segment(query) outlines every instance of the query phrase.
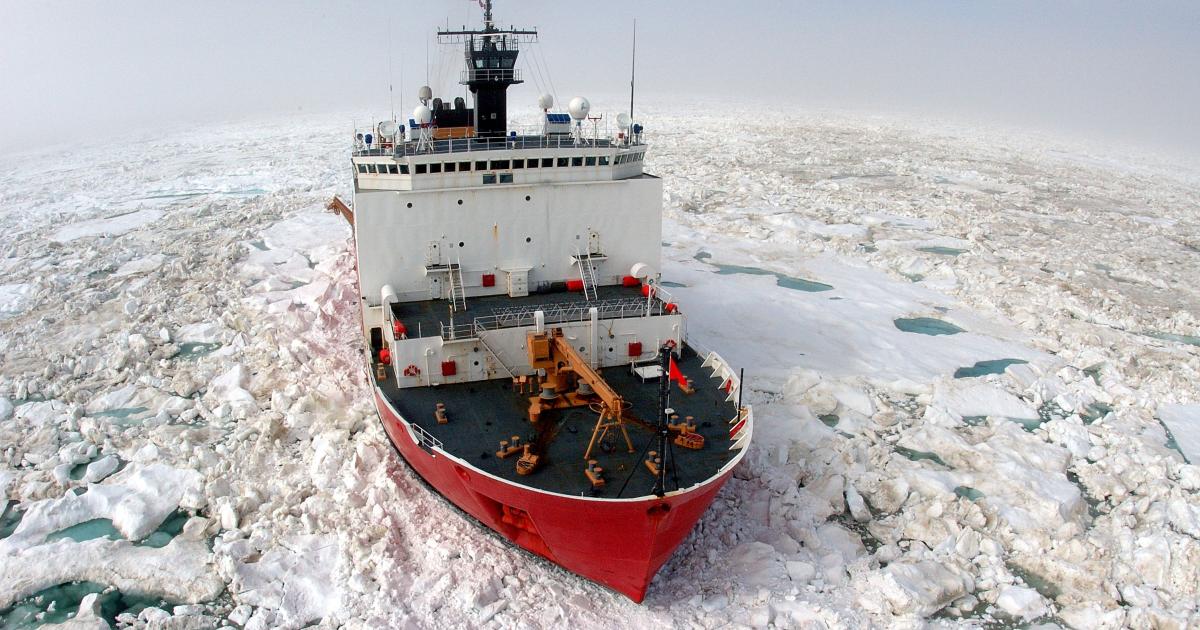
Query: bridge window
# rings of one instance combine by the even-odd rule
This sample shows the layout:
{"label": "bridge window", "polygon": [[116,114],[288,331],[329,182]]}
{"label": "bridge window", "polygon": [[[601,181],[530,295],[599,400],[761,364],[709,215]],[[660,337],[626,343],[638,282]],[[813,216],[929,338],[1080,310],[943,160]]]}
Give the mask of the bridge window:
{"label": "bridge window", "polygon": [[534,158],[527,161],[527,168],[538,168],[540,163],[538,159]]}
{"label": "bridge window", "polygon": [[471,171],[471,162],[467,161],[457,163],[459,172],[467,172]]}
{"label": "bridge window", "polygon": [[510,168],[510,160],[491,160],[491,170],[504,170]]}
{"label": "bridge window", "polygon": [[367,172],[370,174],[374,174],[376,173],[376,169],[375,164],[368,164],[367,167]]}
{"label": "bridge window", "polygon": [[483,171],[488,170],[487,161],[475,161],[475,171]]}
{"label": "bridge window", "polygon": [[501,184],[509,183],[509,184],[513,183],[513,173],[501,173],[499,176],[499,180]]}
{"label": "bridge window", "polygon": [[587,166],[595,166],[596,164],[596,157],[592,156],[586,157],[585,164]]}
{"label": "bridge window", "polygon": [[405,174],[405,175],[409,174],[409,168],[408,164],[400,164],[399,166],[400,174]]}
{"label": "bridge window", "polygon": [[609,156],[600,156],[599,159],[599,165],[601,166],[605,166],[609,165]]}
{"label": "bridge window", "polygon": [[425,174],[427,171],[427,165],[423,163],[415,164],[415,174]]}
{"label": "bridge window", "polygon": [[363,164],[359,164],[357,165],[358,169],[359,174],[366,174],[367,172],[367,165]]}
{"label": "bridge window", "polygon": [[487,173],[482,176],[482,183],[486,185],[491,184],[495,184],[497,180],[496,174],[492,173]]}
{"label": "bridge window", "polygon": [[573,157],[571,160],[571,165],[574,166],[582,166],[583,164],[583,158],[581,157]]}
{"label": "bridge window", "polygon": [[442,170],[442,163],[430,163],[429,166],[429,173],[440,173]]}
{"label": "bridge window", "polygon": [[559,157],[561,158],[557,158],[557,167],[567,167],[569,164],[569,158],[563,157]]}
{"label": "bridge window", "polygon": [[517,159],[512,161],[512,169],[521,169],[525,167],[525,159]]}
{"label": "bridge window", "polygon": [[398,167],[395,163],[387,165],[389,175],[390,174],[394,174],[392,175],[398,174]]}
{"label": "bridge window", "polygon": [[554,163],[553,158],[543,158],[541,161],[541,168],[549,168],[553,167]]}
{"label": "bridge window", "polygon": [[451,162],[444,164],[444,172],[450,173],[455,172],[456,168],[456,163]]}

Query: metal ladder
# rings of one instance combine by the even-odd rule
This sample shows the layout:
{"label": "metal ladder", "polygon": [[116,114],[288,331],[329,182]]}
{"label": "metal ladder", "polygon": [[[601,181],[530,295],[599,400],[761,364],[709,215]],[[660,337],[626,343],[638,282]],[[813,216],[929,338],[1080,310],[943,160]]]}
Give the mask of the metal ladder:
{"label": "metal ladder", "polygon": [[448,277],[450,284],[450,294],[451,306],[454,311],[465,311],[467,308],[465,289],[462,278],[461,267],[461,261],[460,259],[454,264],[449,265]]}
{"label": "metal ladder", "polygon": [[595,271],[592,265],[592,260],[590,251],[581,254],[576,248],[576,260],[580,268],[582,282],[585,299],[590,300],[596,299],[598,295]]}
{"label": "metal ladder", "polygon": [[474,328],[475,337],[486,351],[485,364],[489,369],[489,373],[494,370],[493,364],[497,365],[512,379],[515,375],[502,360],[499,355],[490,345],[487,341],[485,332],[477,323]]}

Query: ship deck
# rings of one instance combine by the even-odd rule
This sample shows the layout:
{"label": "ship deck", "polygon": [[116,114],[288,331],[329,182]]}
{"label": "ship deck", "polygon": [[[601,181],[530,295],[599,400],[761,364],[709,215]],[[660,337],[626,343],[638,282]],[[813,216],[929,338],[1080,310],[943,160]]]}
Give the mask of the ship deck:
{"label": "ship deck", "polygon": [[[454,322],[460,329],[477,319],[493,322],[488,328],[505,327],[532,323],[532,313],[540,308],[546,313],[546,323],[559,323],[568,319],[579,321],[587,318],[586,308],[599,304],[609,304],[614,312],[602,313],[601,318],[611,318],[617,310],[631,315],[640,305],[643,314],[646,299],[641,293],[640,286],[630,287],[610,285],[597,287],[596,301],[587,301],[581,292],[560,291],[535,294],[519,297],[511,297],[506,294],[467,297],[468,310],[457,315]],[[448,302],[445,298],[409,302],[395,302],[391,305],[395,319],[404,323],[410,337],[422,337],[437,336],[451,324]],[[663,301],[656,299],[651,304],[652,314],[662,314]],[[563,311],[559,317],[554,312],[555,306]],[[566,312],[572,307],[577,307],[574,313]]]}
{"label": "ship deck", "polygon": [[[385,397],[402,416],[441,441],[444,450],[486,472],[519,485],[567,495],[617,498],[623,484],[629,482],[619,498],[634,498],[650,494],[655,480],[640,458],[650,442],[657,439],[648,426],[626,421],[634,452],[630,453],[619,432],[613,431],[591,454],[605,470],[606,486],[594,490],[584,473],[586,452],[598,415],[586,407],[544,411],[537,427],[528,420],[529,394],[516,391],[510,378],[432,387],[397,388],[389,367],[387,380],[379,383]],[[691,380],[696,392],[688,395],[672,382],[669,405],[682,418],[693,415],[697,433],[705,436],[705,445],[700,451],[671,446],[675,462],[674,477],[669,467],[667,489],[687,488],[710,478],[737,454],[730,450],[729,422],[736,414],[736,402],[726,402],[721,380],[702,367],[703,358],[686,346],[676,365]],[[628,365],[601,369],[602,377],[632,405],[627,414],[653,424],[657,417],[659,382],[654,380],[643,382]],[[517,455],[498,459],[499,442],[517,436],[533,444],[542,432],[541,464],[532,475],[523,476],[516,474]],[[444,402],[450,422],[439,426],[434,417],[435,405]]]}

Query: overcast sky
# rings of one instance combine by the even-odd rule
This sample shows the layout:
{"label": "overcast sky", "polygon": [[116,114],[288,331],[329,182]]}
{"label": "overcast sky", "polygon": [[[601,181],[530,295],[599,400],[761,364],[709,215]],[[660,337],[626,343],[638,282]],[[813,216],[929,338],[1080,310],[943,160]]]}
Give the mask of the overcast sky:
{"label": "overcast sky", "polygon": [[[867,2],[617,0],[589,3],[560,0],[497,0],[497,21],[541,29],[539,49],[521,52],[527,83],[512,92],[510,109],[532,108],[547,70],[559,99],[628,92],[631,20],[638,19],[638,92],[654,99],[720,95],[798,107],[842,108],[865,112],[947,115],[965,121],[991,122],[1200,155],[1200,2],[921,1]],[[435,93],[457,95],[462,51],[437,46],[430,34],[439,25],[479,24],[479,9],[473,0],[260,2],[242,1],[181,2],[133,0],[86,2],[0,0],[0,151],[22,150],[75,133],[106,135],[130,128],[288,113],[388,109],[389,64],[398,111],[409,111],[428,68]]]}

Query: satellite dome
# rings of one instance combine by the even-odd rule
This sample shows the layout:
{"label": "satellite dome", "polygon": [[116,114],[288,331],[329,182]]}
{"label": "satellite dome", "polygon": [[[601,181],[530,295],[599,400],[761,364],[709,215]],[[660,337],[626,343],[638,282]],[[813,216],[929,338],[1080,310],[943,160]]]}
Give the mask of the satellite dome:
{"label": "satellite dome", "polygon": [[539,108],[544,110],[548,110],[552,107],[554,103],[554,99],[552,95],[547,93],[542,95],[538,98],[538,104]]}
{"label": "satellite dome", "polygon": [[646,279],[651,278],[656,274],[652,267],[645,263],[638,262],[631,267],[630,274],[632,276],[639,279]]}
{"label": "satellite dome", "polygon": [[381,122],[378,126],[378,132],[381,137],[390,139],[394,137],[398,130],[398,124],[394,121],[388,120]]}
{"label": "satellite dome", "polygon": [[622,130],[628,130],[632,122],[630,116],[626,113],[622,112],[617,115],[616,119],[618,127]]}
{"label": "satellite dome", "polygon": [[432,98],[432,89],[428,86],[423,86],[419,88],[418,94],[418,98],[423,101],[428,100]]}
{"label": "satellite dome", "polygon": [[575,97],[570,102],[568,106],[568,110],[572,118],[578,121],[586,118],[590,110],[590,103],[585,97]]}
{"label": "satellite dome", "polygon": [[416,122],[421,125],[426,125],[430,123],[432,119],[432,113],[429,107],[423,105],[419,105],[413,111],[413,117]]}

